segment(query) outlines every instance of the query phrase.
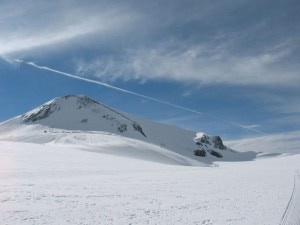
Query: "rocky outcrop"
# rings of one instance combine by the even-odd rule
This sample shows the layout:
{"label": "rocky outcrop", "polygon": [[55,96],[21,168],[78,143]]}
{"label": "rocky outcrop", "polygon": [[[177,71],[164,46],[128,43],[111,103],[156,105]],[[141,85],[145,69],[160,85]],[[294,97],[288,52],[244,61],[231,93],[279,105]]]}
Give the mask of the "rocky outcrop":
{"label": "rocky outcrop", "polygon": [[210,145],[211,144],[209,140],[210,139],[208,135],[204,134],[202,134],[202,136],[198,138],[197,137],[196,143],[197,145],[208,144]]}
{"label": "rocky outcrop", "polygon": [[[227,147],[224,145],[220,136],[210,136],[204,133],[197,133],[195,138],[194,139],[195,144],[197,145],[196,150],[194,150],[194,155],[203,157],[207,156],[207,153],[211,153],[209,154],[211,155],[218,158],[222,158],[224,156],[218,151],[221,150],[227,150]],[[200,148],[198,147],[201,146]]]}
{"label": "rocky outcrop", "polygon": [[226,146],[224,146],[224,145],[221,138],[219,137],[221,136],[214,136],[212,137],[212,141],[213,143],[215,148],[217,148],[221,150],[226,150]]}
{"label": "rocky outcrop", "polygon": [[142,127],[140,126],[141,125],[136,122],[133,122],[132,125],[135,130],[139,132],[145,137],[147,137],[143,131]]}
{"label": "rocky outcrop", "polygon": [[206,155],[206,151],[203,149],[198,149],[194,151],[194,155],[202,157],[205,157]]}
{"label": "rocky outcrop", "polygon": [[61,110],[60,109],[60,108],[57,104],[53,103],[54,104],[47,104],[43,105],[35,112],[25,114],[21,116],[23,118],[23,122],[29,123],[30,122],[35,122],[42,119],[48,118],[53,112]]}
{"label": "rocky outcrop", "polygon": [[222,158],[223,156],[221,153],[214,150],[209,150],[209,153],[214,156],[218,158]]}

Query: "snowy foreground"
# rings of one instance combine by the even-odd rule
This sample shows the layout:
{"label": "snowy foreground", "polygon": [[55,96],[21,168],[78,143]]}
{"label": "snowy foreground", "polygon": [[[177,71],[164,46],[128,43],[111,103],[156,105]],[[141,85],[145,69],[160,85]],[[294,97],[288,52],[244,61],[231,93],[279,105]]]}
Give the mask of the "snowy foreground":
{"label": "snowy foreground", "polygon": [[[294,177],[295,171],[300,169],[300,155],[266,157],[246,162],[218,162],[218,167],[185,166],[179,163],[170,163],[131,158],[108,153],[105,149],[97,151],[58,143],[39,144],[4,141],[0,141],[0,224],[16,225],[21,224],[150,224],[173,224],[260,225],[280,225],[293,192],[299,200],[299,189],[294,190]],[[115,150],[123,147],[115,145]],[[284,224],[297,224],[296,221]],[[296,215],[292,210],[288,210],[291,214]]]}

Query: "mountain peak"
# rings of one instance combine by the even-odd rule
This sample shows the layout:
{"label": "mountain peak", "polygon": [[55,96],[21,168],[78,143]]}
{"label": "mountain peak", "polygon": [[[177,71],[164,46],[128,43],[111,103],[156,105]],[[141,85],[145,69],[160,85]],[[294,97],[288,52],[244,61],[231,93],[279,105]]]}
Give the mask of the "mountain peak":
{"label": "mountain peak", "polygon": [[50,115],[61,110],[62,107],[66,107],[75,109],[79,109],[87,107],[94,105],[99,104],[99,103],[92,99],[86,96],[82,95],[66,95],[66,96],[54,98],[54,99],[29,112],[22,115],[23,121],[24,122],[35,122],[44,119],[48,118]]}
{"label": "mountain peak", "polygon": [[27,123],[40,124],[56,128],[70,130],[101,131],[108,131],[114,133],[123,133],[129,131],[136,131],[145,137],[147,136],[139,124],[125,115],[84,95],[67,95],[62,97],[58,97],[42,105],[31,111],[26,113],[21,116],[22,122]]}

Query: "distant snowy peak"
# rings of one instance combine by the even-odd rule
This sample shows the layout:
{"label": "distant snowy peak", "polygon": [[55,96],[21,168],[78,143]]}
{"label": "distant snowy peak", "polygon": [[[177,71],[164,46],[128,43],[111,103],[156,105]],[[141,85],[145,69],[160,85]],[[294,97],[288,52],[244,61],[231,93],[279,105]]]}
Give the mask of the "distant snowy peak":
{"label": "distant snowy peak", "polygon": [[29,124],[40,124],[56,128],[73,130],[100,131],[105,131],[115,133],[119,133],[132,132],[136,131],[143,136],[147,137],[140,124],[115,110],[96,101],[86,96],[80,95],[68,95],[66,96],[56,98],[27,113],[23,114],[21,117],[22,122]]}
{"label": "distant snowy peak", "polygon": [[224,145],[222,140],[220,136],[210,136],[206,134],[201,132],[202,133],[197,133],[195,138],[194,139],[197,145],[202,146],[212,146],[217,149],[224,150],[226,150],[227,149],[225,145]]}
{"label": "distant snowy peak", "polygon": [[[194,141],[198,147],[197,150],[194,151],[195,155],[205,157],[207,153],[209,153],[214,156],[218,158],[222,158],[223,157],[223,153],[220,153],[219,150],[227,150],[228,148],[224,145],[222,140],[220,136],[210,136],[206,134],[201,132],[202,133],[196,133],[196,138],[195,136]],[[234,152],[233,150],[229,149],[230,151]]]}

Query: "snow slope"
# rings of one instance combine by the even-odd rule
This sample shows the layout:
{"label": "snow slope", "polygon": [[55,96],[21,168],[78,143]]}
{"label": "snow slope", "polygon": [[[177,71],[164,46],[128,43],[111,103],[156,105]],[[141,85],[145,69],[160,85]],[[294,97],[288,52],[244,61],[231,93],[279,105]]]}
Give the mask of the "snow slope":
{"label": "snow slope", "polygon": [[[210,136],[206,134],[186,130],[176,126],[163,124],[150,121],[123,113],[95,101],[86,96],[78,95],[70,95],[62,97],[56,98],[29,112],[0,124],[0,140],[17,141],[35,143],[45,143],[74,144],[88,148],[93,151],[103,145],[110,133],[115,140],[110,143],[123,143],[116,146],[123,148],[116,153],[131,157],[139,156],[140,158],[154,160],[159,160],[158,153],[169,162],[180,159],[178,163],[186,165],[195,165],[200,162],[210,164],[215,161],[232,161],[253,160],[257,154],[250,152],[238,153],[225,146],[219,136]],[[121,147],[129,142],[134,143],[138,143],[136,148],[123,147]],[[202,151],[203,157],[194,154],[195,150]],[[144,149],[143,153],[138,149]],[[112,153],[117,148],[113,148]]]}
{"label": "snow slope", "polygon": [[55,144],[37,144],[16,142],[0,141],[0,225],[65,224],[75,225],[84,224],[156,224],[173,225],[177,224],[234,225],[251,225],[255,224],[272,225],[279,224],[283,215],[293,189],[294,171],[300,168],[300,155],[271,158],[245,162],[220,162],[218,167],[191,167],[175,165],[170,165],[107,154],[103,154],[100,148],[98,152],[82,151],[75,147]]}

